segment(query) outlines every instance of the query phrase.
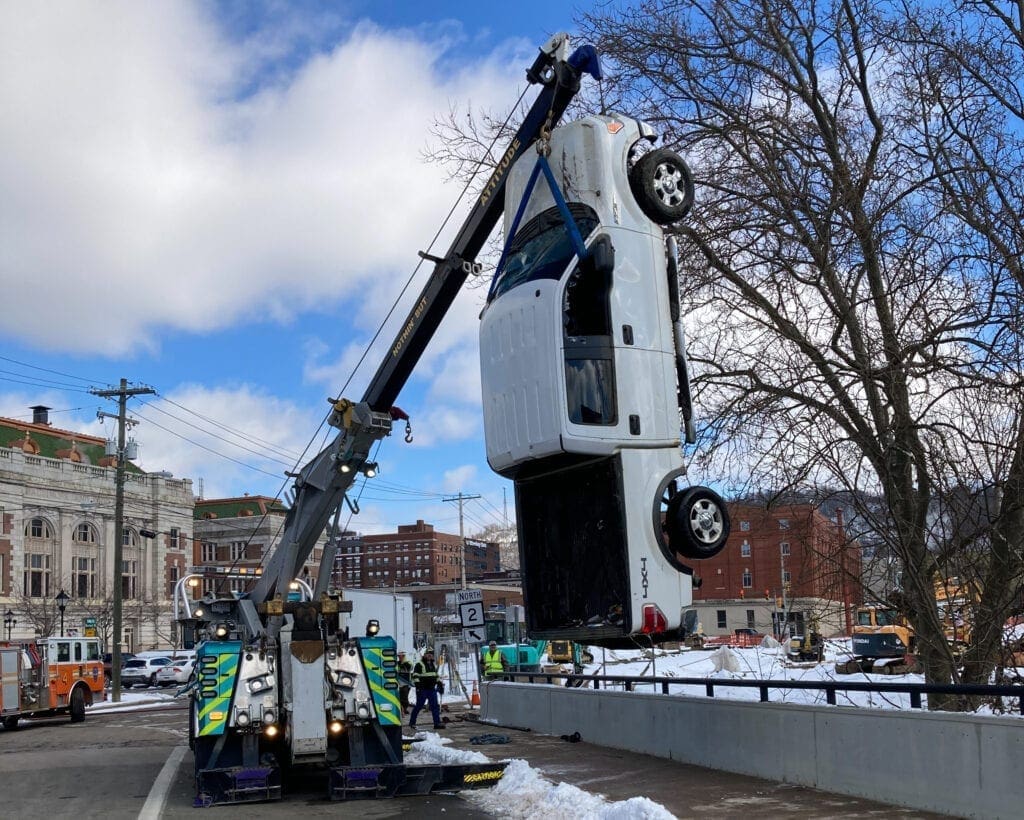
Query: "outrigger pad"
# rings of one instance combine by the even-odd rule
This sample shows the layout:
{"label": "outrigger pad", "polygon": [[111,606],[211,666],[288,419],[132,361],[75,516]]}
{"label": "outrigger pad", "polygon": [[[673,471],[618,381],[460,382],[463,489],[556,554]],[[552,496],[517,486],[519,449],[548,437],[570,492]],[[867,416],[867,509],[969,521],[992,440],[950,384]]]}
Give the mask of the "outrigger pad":
{"label": "outrigger pad", "polygon": [[338,767],[330,769],[329,794],[331,800],[365,799],[428,794],[434,792],[450,792],[468,789],[485,788],[495,785],[503,776],[507,762],[456,765],[410,766],[402,764],[356,767]]}
{"label": "outrigger pad", "polygon": [[213,805],[277,800],[281,799],[281,773],[278,767],[240,768],[232,768],[203,770],[196,773],[197,795],[195,803],[197,807],[204,807]]}

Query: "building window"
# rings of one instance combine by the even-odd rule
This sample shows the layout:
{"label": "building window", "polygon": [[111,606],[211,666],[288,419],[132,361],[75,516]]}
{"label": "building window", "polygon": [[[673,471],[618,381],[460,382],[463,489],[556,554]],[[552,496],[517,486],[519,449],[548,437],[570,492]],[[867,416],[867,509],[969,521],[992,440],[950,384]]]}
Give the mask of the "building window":
{"label": "building window", "polygon": [[178,549],[180,545],[180,532],[179,528],[173,527],[169,529],[169,536],[168,547],[172,549]]}
{"label": "building window", "polygon": [[181,569],[177,563],[170,564],[168,575],[168,588],[167,595],[169,598],[173,598],[176,586],[180,579],[181,573]]}
{"label": "building window", "polygon": [[203,542],[201,546],[201,563],[212,563],[216,561],[216,556],[217,544],[214,542]]}
{"label": "building window", "polygon": [[753,585],[752,580],[752,572],[748,569],[744,569],[742,577],[742,584],[744,589],[752,588]]}
{"label": "building window", "polygon": [[741,557],[749,557],[751,554],[751,546],[745,539],[741,545]]}
{"label": "building window", "polygon": [[137,596],[137,570],[138,562],[135,560],[122,560],[122,599],[135,599]]}
{"label": "building window", "polygon": [[84,556],[74,556],[72,560],[72,595],[77,598],[96,598],[96,558]]}
{"label": "building window", "polygon": [[84,543],[93,544],[97,542],[96,533],[95,529],[88,523],[81,523],[76,526],[73,536],[73,540],[78,543]]}
{"label": "building window", "polygon": [[788,570],[783,570],[782,575],[782,579],[784,584],[791,584],[791,572]]}
{"label": "building window", "polygon": [[53,540],[53,531],[48,522],[40,518],[33,518],[26,527],[25,531],[25,535],[33,538]]}
{"label": "building window", "polygon": [[788,530],[790,527],[790,523],[788,519],[779,519],[779,530]]}
{"label": "building window", "polygon": [[122,531],[122,542],[123,546],[134,547],[138,547],[138,534],[132,529],[126,526]]}
{"label": "building window", "polygon": [[781,542],[780,546],[781,556],[788,556],[791,554],[789,542]]}
{"label": "building window", "polygon": [[746,609],[746,624],[748,628],[753,629],[755,628],[755,611],[752,609]]}
{"label": "building window", "polygon": [[744,532],[750,531],[751,527],[751,522],[747,520],[740,520],[740,530]]}
{"label": "building window", "polygon": [[243,540],[230,543],[229,560],[234,561],[242,560],[245,556],[246,543]]}
{"label": "building window", "polygon": [[25,558],[24,587],[25,595],[31,598],[45,598],[50,596],[50,554],[26,553]]}
{"label": "building window", "polygon": [[716,611],[717,617],[717,627],[720,629],[724,629],[727,625],[726,614],[726,610],[720,610],[722,609]]}

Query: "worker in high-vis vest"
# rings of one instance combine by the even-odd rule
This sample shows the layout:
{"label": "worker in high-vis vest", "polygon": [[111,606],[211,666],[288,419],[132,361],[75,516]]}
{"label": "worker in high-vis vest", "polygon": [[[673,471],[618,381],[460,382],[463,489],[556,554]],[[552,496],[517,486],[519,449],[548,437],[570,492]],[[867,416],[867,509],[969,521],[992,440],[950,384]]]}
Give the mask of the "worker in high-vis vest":
{"label": "worker in high-vis vest", "polygon": [[484,676],[488,678],[498,678],[503,676],[507,668],[507,662],[505,658],[497,648],[496,642],[492,640],[489,644],[488,649],[484,651],[482,656]]}

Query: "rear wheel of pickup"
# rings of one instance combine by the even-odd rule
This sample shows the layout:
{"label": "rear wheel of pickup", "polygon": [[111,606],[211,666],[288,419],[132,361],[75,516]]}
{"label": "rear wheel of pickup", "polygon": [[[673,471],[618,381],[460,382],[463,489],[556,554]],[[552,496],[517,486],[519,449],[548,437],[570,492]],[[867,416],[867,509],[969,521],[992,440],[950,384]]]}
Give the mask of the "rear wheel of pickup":
{"label": "rear wheel of pickup", "polygon": [[661,225],[670,225],[679,221],[689,212],[694,200],[694,184],[690,170],[681,156],[665,147],[650,152],[641,157],[629,172],[629,183],[634,196],[641,209],[651,220]]}

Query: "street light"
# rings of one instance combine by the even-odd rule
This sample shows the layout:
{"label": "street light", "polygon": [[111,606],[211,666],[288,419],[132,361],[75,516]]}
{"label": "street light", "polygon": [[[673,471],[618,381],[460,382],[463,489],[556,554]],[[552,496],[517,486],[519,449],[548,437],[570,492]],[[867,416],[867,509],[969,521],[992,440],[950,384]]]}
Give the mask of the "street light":
{"label": "street light", "polygon": [[7,640],[10,641],[12,629],[17,623],[12,610],[8,609],[4,616],[4,621],[3,621],[7,634]]}
{"label": "street light", "polygon": [[57,605],[60,613],[60,636],[64,637],[64,616],[67,603],[70,597],[62,588],[57,595],[56,598]]}

